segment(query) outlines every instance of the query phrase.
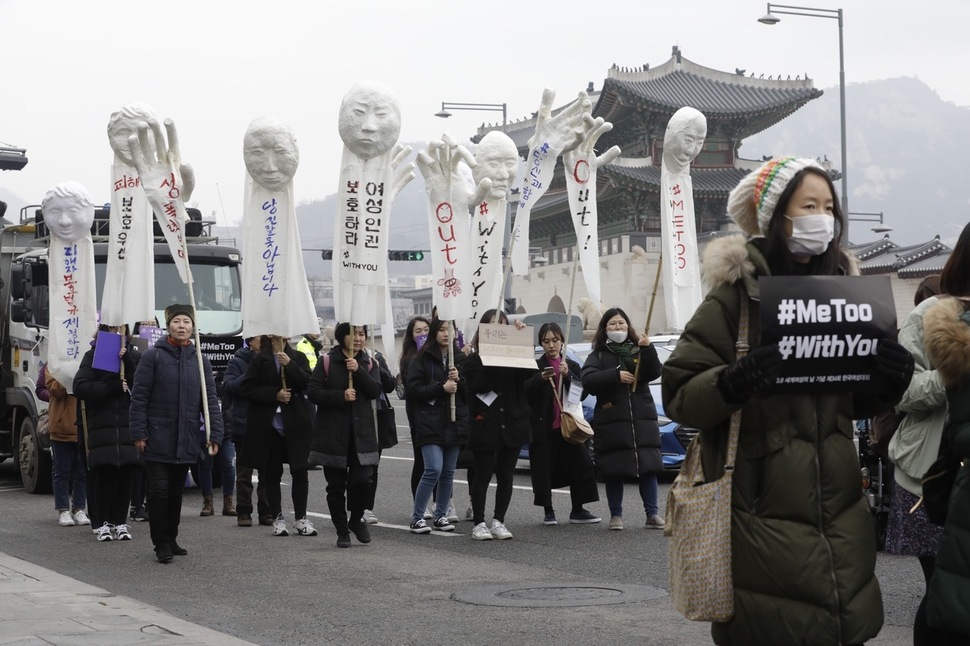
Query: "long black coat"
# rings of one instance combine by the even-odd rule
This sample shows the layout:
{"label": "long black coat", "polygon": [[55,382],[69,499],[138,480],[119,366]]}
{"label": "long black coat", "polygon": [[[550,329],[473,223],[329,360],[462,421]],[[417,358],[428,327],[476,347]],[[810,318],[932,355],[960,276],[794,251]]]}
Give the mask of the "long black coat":
{"label": "long black coat", "polygon": [[311,445],[312,461],[325,467],[347,468],[349,456],[352,448],[362,466],[378,465],[379,458],[379,445],[376,426],[374,402],[382,391],[378,363],[370,359],[363,351],[357,353],[358,370],[353,374],[353,385],[358,397],[354,402],[344,402],[344,392],[349,386],[349,377],[342,348],[336,345],[328,354],[329,361],[321,357],[311,375],[308,390],[308,397],[317,407],[315,431]]}
{"label": "long black coat", "polygon": [[[467,383],[469,415],[469,448],[474,451],[496,451],[506,447],[520,447],[531,441],[531,408],[529,402],[529,391],[542,385],[540,374],[535,370],[504,367],[484,367],[478,354],[471,354],[464,363],[464,377]],[[498,396],[487,406],[478,395],[492,392]]]}
{"label": "long black coat", "polygon": [[[202,428],[202,391],[198,366],[199,354],[193,344],[178,346],[171,344],[168,336],[164,336],[146,351],[139,362],[131,389],[130,426],[132,441],[147,439],[146,450],[140,457],[146,461],[183,464],[195,463],[204,455],[205,437]],[[210,416],[211,442],[221,445],[223,436],[223,422],[211,365],[206,357],[201,356]]]}
{"label": "long black coat", "polygon": [[312,431],[312,421],[307,402],[306,394],[310,373],[308,360],[304,354],[285,345],[284,350],[290,361],[283,371],[286,378],[286,386],[291,392],[291,401],[285,404],[277,402],[277,393],[284,387],[274,354],[264,352],[256,353],[250,361],[241,385],[242,396],[249,401],[249,406],[245,437],[238,461],[244,466],[260,469],[266,466],[265,460],[271,452],[272,435],[277,433],[272,424],[277,409],[281,410],[287,453],[287,462],[292,470],[306,469]]}
{"label": "long black coat", "polygon": [[[447,379],[448,369],[443,360],[438,345],[433,345],[417,355],[409,362],[405,384],[407,401],[411,411],[409,418],[414,445],[437,444],[445,446],[463,446],[468,442],[469,432],[465,380],[460,378],[455,399],[456,409],[456,422],[450,421],[450,394],[445,391],[443,385]],[[455,356],[455,365],[460,375],[466,356],[459,352]]]}
{"label": "long black coat", "polygon": [[[132,440],[129,427],[130,394],[124,390],[120,373],[101,370],[93,367],[94,348],[92,347],[84,356],[73,381],[73,393],[83,404],[83,409],[78,416],[79,424],[86,424],[88,464],[91,468],[105,467],[118,467],[136,464],[139,458]],[[129,344],[122,359],[127,381],[134,377],[141,354]]]}
{"label": "long black coat", "polygon": [[[552,506],[552,489],[569,486],[573,502],[579,504],[598,501],[599,497],[593,464],[585,444],[572,444],[565,441],[559,428],[553,428],[555,410],[553,389],[547,382],[541,381],[540,385],[532,390],[530,402],[532,411],[532,441],[530,445],[530,470],[535,504],[541,506]],[[570,371],[563,380],[564,393],[567,397],[572,379],[579,379],[580,367],[576,362],[566,359]],[[551,365],[544,354],[537,361],[540,372]]]}
{"label": "long black coat", "polygon": [[584,389],[597,397],[592,424],[594,431],[593,443],[596,472],[599,478],[635,478],[648,473],[659,473],[663,470],[660,435],[656,407],[649,388],[649,382],[659,376],[662,368],[653,345],[640,348],[640,369],[636,392],[632,392],[631,386],[619,383],[619,358],[607,348],[593,351],[587,358],[581,374]]}
{"label": "long black coat", "polygon": [[249,401],[243,396],[242,385],[249,364],[255,354],[251,348],[246,347],[238,349],[229,362],[223,376],[223,387],[226,394],[226,399],[230,406],[230,428],[232,439],[241,445],[245,437],[249,405]]}

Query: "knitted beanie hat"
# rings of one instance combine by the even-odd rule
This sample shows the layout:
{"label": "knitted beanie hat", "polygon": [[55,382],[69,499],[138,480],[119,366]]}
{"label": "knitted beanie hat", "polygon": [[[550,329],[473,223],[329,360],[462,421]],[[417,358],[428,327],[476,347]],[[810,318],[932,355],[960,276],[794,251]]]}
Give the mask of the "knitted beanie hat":
{"label": "knitted beanie hat", "polygon": [[728,214],[743,231],[752,236],[766,236],[772,216],[778,203],[779,198],[795,175],[807,167],[813,167],[825,171],[815,160],[808,158],[797,158],[789,156],[770,160],[759,168],[745,176],[729,194],[727,208]]}
{"label": "knitted beanie hat", "polygon": [[166,328],[170,325],[172,319],[179,315],[184,315],[189,317],[195,325],[194,314],[194,310],[191,305],[185,304],[173,304],[165,308],[165,318]]}

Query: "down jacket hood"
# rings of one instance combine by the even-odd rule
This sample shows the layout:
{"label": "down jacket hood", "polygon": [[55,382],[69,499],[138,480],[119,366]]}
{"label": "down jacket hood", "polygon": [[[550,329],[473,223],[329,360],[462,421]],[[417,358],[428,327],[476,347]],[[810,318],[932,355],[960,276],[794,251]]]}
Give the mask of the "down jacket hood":
{"label": "down jacket hood", "polygon": [[924,332],[926,351],[931,363],[936,369],[948,387],[955,386],[970,376],[970,312],[965,311],[970,304],[958,298],[944,298],[928,310],[924,316]]}

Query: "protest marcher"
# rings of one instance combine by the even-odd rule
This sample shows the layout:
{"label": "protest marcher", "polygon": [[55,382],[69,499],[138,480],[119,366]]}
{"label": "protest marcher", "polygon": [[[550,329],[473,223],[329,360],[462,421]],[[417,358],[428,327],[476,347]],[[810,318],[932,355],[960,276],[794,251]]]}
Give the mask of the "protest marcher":
{"label": "protest marcher", "polygon": [[379,448],[373,403],[380,395],[381,385],[376,365],[364,351],[367,334],[366,327],[341,323],[336,326],[334,333],[336,344],[327,355],[321,358],[311,376],[308,388],[308,398],[318,407],[311,450],[311,462],[323,465],[327,485],[327,503],[337,535],[337,547],[351,548],[350,531],[364,544],[372,541],[367,525],[363,520],[363,512],[370,493],[374,467],[379,462]]}
{"label": "protest marcher", "polygon": [[[242,384],[249,364],[254,354],[260,350],[260,336],[245,338],[245,346],[236,351],[229,363],[223,376],[223,385],[231,411],[230,420],[230,429],[233,442],[238,448],[237,455],[244,451],[249,405],[249,400],[242,395]],[[236,472],[236,500],[237,524],[241,527],[252,527],[253,503],[252,499],[254,487],[252,481],[254,469],[237,461]],[[269,511],[266,493],[266,478],[261,478],[256,487],[258,521],[260,525],[271,526],[276,518]]]}
{"label": "protest marcher", "polygon": [[40,370],[35,387],[38,398],[49,403],[48,411],[53,469],[52,474],[55,508],[58,514],[58,525],[63,526],[89,525],[90,521],[85,510],[87,494],[86,490],[87,480],[81,454],[83,448],[79,441],[76,424],[76,412],[75,399],[67,394],[67,390],[48,374],[45,364]]}
{"label": "protest marcher", "polygon": [[[131,487],[129,517],[133,522],[146,522],[148,518],[146,503],[147,478],[142,461],[138,460],[133,467],[131,479]],[[159,325],[157,319],[137,321],[132,330],[132,339],[139,338],[143,331],[152,328],[158,329]],[[140,346],[142,351],[148,348],[147,338],[144,346]],[[134,372],[129,378],[130,383],[133,378]]]}
{"label": "protest marcher", "polygon": [[[729,195],[728,214],[751,240],[734,235],[709,243],[703,265],[709,292],[682,334],[674,351],[662,367],[663,408],[670,418],[699,429],[706,482],[722,476],[731,414],[741,408],[739,443],[733,477],[732,520],[733,620],[711,625],[716,644],[861,644],[878,634],[883,620],[881,593],[874,573],[876,551],[871,514],[859,483],[859,464],[850,420],[869,417],[893,405],[908,385],[913,367],[912,357],[897,342],[881,339],[871,369],[886,376],[894,390],[880,395],[855,394],[843,388],[833,393],[769,394],[783,361],[777,345],[761,346],[759,276],[835,276],[859,273],[854,259],[841,249],[844,220],[830,176],[815,160],[784,157],[769,161],[745,177]],[[749,308],[748,355],[736,360],[742,298]]]}
{"label": "protest marcher", "polygon": [[[377,402],[377,420],[379,455],[384,449],[391,448],[397,444],[396,425],[394,411],[387,395],[395,390],[396,382],[382,353],[375,351],[373,360],[379,370],[381,389]],[[367,524],[377,524],[379,520],[373,511],[376,503],[376,493],[378,484],[379,462],[374,468],[370,490],[362,517],[363,521]]]}
{"label": "protest marcher", "polygon": [[592,350],[581,371],[583,389],[597,398],[591,423],[595,434],[594,447],[594,461],[597,477],[604,482],[611,517],[608,526],[611,531],[624,529],[622,504],[625,481],[636,481],[646,517],[645,526],[649,529],[663,529],[666,523],[659,512],[657,475],[663,470],[656,406],[649,389],[649,382],[659,376],[661,367],[656,350],[645,336],[638,336],[625,312],[616,306],[603,313],[592,341]]}
{"label": "protest marcher", "polygon": [[[454,341],[448,323],[435,318],[429,327],[428,340],[411,360],[406,378],[408,400],[411,406],[411,423],[413,443],[423,457],[424,471],[414,497],[414,506],[409,529],[414,534],[427,534],[434,528],[443,531],[454,531],[454,526],[448,516],[448,505],[453,487],[454,472],[460,450],[468,440],[468,411],[465,401],[465,387],[460,375],[460,367],[465,358]],[[427,524],[424,516],[435,487],[438,493],[431,527]],[[455,420],[451,421],[450,400],[455,395]],[[448,368],[449,353],[454,359],[454,368]]]}
{"label": "protest marcher", "polygon": [[291,493],[295,519],[294,530],[300,536],[314,536],[318,533],[307,516],[307,505],[309,489],[308,460],[311,438],[311,419],[306,394],[310,373],[306,355],[290,347],[285,338],[264,334],[259,342],[259,351],[252,357],[241,385],[242,395],[249,403],[244,444],[240,459],[241,465],[259,470],[260,481],[265,481],[268,510],[273,519],[273,536],[285,536],[289,534],[282,510],[281,481],[284,463],[288,463],[292,482]]}
{"label": "protest marcher", "polygon": [[[409,322],[402,341],[402,352],[399,364],[399,380],[405,384],[408,368],[410,362],[428,339],[430,321],[422,316],[415,316]],[[405,411],[412,436],[412,445],[414,456],[414,462],[412,466],[411,482],[412,498],[414,495],[424,470],[423,459],[421,452],[413,443],[412,403],[407,399],[405,387]]]}
{"label": "protest marcher", "polygon": [[189,305],[176,304],[165,308],[166,334],[144,353],[136,371],[131,389],[130,424],[131,436],[145,466],[148,484],[149,525],[157,559],[161,563],[170,563],[175,555],[184,555],[189,552],[177,542],[186,473],[207,448],[206,436],[200,431],[200,420],[203,416],[203,390],[198,363],[201,359],[210,421],[209,451],[217,452],[223,436],[223,423],[211,366],[207,358],[199,352],[191,340],[194,323],[194,309]]}
{"label": "protest marcher", "polygon": [[[469,448],[474,454],[475,478],[472,484],[473,524],[472,538],[476,540],[511,539],[512,534],[505,524],[505,515],[511,502],[514,470],[521,447],[531,440],[531,409],[529,403],[529,393],[542,384],[538,370],[498,366],[484,366],[479,351],[479,335],[477,331],[470,344],[472,350],[463,364],[463,375],[466,381],[469,416]],[[485,522],[486,496],[494,473],[497,483],[491,528]],[[496,324],[508,325],[508,317],[492,308],[483,314],[481,321]],[[516,327],[525,327],[521,321],[516,321]]]}
{"label": "protest marcher", "polygon": [[[592,462],[586,445],[567,443],[562,436],[560,403],[569,392],[571,383],[580,379],[580,365],[562,355],[564,333],[557,323],[551,322],[540,326],[538,337],[544,352],[537,362],[543,381],[542,387],[535,389],[530,404],[532,411],[532,439],[529,452],[534,504],[544,508],[543,525],[557,525],[557,520],[552,500],[552,489],[569,485],[572,506],[568,522],[573,524],[599,523],[602,519],[583,508],[584,504],[599,501],[599,494]],[[555,392],[560,392],[557,400]]]}
{"label": "protest marcher", "polygon": [[204,517],[213,516],[215,512],[213,489],[213,469],[220,469],[222,480],[223,502],[221,516],[237,516],[233,500],[236,475],[235,461],[236,457],[235,445],[230,435],[226,434],[219,452],[216,456],[205,455],[199,462],[199,485],[203,498],[203,506],[199,515]]}
{"label": "protest marcher", "polygon": [[81,428],[87,439],[87,462],[89,473],[96,472],[89,488],[89,495],[93,501],[91,521],[97,532],[97,541],[132,540],[132,535],[127,524],[132,476],[138,456],[129,431],[130,390],[127,382],[135,375],[140,354],[129,342],[127,326],[110,326],[100,325],[99,331],[122,335],[123,340],[119,354],[119,366],[124,372],[102,369],[94,365],[96,341],[85,354],[73,382],[74,393],[81,403]]}

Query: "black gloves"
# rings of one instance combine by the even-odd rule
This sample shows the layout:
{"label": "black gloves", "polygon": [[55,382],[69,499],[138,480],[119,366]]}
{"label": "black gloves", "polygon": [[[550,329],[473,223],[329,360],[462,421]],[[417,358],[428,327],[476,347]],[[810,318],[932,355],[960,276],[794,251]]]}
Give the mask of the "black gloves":
{"label": "black gloves", "polygon": [[902,393],[908,386],[914,371],[914,357],[900,343],[887,338],[878,340],[876,352],[874,359],[876,371],[886,376],[894,387],[897,393]]}
{"label": "black gloves", "polygon": [[777,343],[765,346],[758,347],[745,356],[728,366],[718,377],[717,385],[727,403],[734,404],[740,404],[750,398],[763,392],[773,385],[782,368],[782,358]]}

